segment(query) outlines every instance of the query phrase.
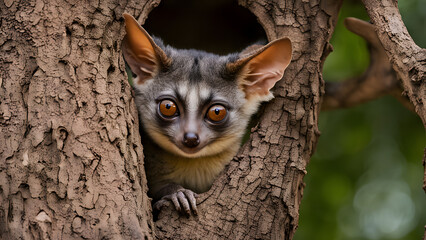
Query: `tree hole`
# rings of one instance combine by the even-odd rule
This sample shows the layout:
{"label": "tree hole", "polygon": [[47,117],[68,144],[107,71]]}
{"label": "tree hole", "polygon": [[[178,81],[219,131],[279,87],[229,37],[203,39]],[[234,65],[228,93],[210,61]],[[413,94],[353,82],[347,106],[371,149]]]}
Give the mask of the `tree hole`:
{"label": "tree hole", "polygon": [[247,9],[238,5],[237,1],[233,0],[217,0],[213,1],[201,0],[190,0],[183,2],[175,0],[162,1],[158,7],[152,10],[143,26],[151,35],[162,38],[161,39],[167,44],[176,48],[189,49],[197,49],[218,54],[224,54],[241,51],[246,47],[257,42],[262,41],[266,42],[267,38],[262,26],[258,23],[256,17]]}

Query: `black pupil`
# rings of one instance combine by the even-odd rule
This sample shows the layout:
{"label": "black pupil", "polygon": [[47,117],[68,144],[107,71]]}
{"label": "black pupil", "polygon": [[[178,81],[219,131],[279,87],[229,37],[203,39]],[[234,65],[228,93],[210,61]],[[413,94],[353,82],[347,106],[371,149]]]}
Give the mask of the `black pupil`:
{"label": "black pupil", "polygon": [[221,109],[217,108],[214,110],[216,115],[219,115],[220,111],[220,110]]}
{"label": "black pupil", "polygon": [[171,108],[171,104],[167,103],[166,103],[165,107],[167,108],[165,109],[170,109]]}

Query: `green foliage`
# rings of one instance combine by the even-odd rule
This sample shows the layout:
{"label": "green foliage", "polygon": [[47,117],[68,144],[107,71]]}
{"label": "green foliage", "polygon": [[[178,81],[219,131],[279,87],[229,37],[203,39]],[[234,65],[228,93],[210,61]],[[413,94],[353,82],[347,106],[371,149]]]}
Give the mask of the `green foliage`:
{"label": "green foliage", "polygon": [[[424,128],[420,119],[391,97],[386,97],[349,109],[321,113],[319,123],[321,134],[316,151],[307,168],[308,173],[305,178],[306,186],[301,207],[299,228],[294,239],[298,240],[371,239],[422,239],[426,222],[426,198],[422,189],[423,171],[422,161],[425,144]],[[324,67],[324,78],[333,82],[361,74],[369,64],[368,53],[364,40],[344,28],[343,19],[350,16],[368,20],[362,5],[358,2],[345,2],[332,41],[335,51],[328,57]],[[400,0],[399,5],[408,29],[418,45],[425,46],[425,24],[426,14],[425,1],[414,1]]]}
{"label": "green foliage", "polygon": [[323,74],[324,72],[324,78],[328,81],[338,81],[342,79],[354,76],[359,75],[366,69],[369,64],[369,54],[367,50],[365,41],[360,37],[354,34],[345,28],[343,22],[346,17],[351,17],[355,16],[360,19],[368,20],[368,16],[361,4],[350,2],[343,5],[341,10],[336,28],[331,41],[335,51],[329,55],[324,65]]}
{"label": "green foliage", "polygon": [[426,0],[399,0],[398,5],[404,22],[411,36],[416,43],[416,44],[425,49],[426,45]]}

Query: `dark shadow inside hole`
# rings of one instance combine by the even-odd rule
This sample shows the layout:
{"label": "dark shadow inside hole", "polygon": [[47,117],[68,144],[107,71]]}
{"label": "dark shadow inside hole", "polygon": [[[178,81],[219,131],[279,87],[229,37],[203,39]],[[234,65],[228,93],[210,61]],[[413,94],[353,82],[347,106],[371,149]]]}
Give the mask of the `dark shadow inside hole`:
{"label": "dark shadow inside hole", "polygon": [[218,54],[224,54],[241,51],[246,47],[257,42],[262,41],[266,42],[267,37],[263,29],[256,19],[255,15],[245,8],[238,5],[237,0],[189,0],[185,1],[171,0],[163,0],[158,7],[152,10],[143,26],[150,34],[160,38],[166,43],[176,48],[191,49],[199,49]]}

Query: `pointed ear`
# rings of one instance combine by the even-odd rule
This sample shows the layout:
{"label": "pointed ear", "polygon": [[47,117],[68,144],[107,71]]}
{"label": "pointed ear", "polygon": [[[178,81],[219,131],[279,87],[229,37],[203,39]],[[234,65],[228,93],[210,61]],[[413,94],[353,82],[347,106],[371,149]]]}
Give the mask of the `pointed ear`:
{"label": "pointed ear", "polygon": [[267,101],[274,97],[270,92],[270,90],[275,84],[278,81],[282,78],[285,70],[291,61],[292,51],[291,41],[287,38],[282,38],[276,40],[257,50],[253,53],[233,63],[229,63],[227,67],[229,71],[237,73],[237,79],[239,87],[246,93],[246,99],[250,99],[255,98],[259,101]]}
{"label": "pointed ear", "polygon": [[126,35],[123,41],[122,49],[124,57],[132,70],[137,76],[136,84],[143,84],[146,80],[151,79],[155,76],[162,67],[170,66],[171,60],[164,52],[161,48],[157,46],[153,40],[149,35],[138,23],[131,15],[124,13],[123,15],[125,20],[126,28]]}

